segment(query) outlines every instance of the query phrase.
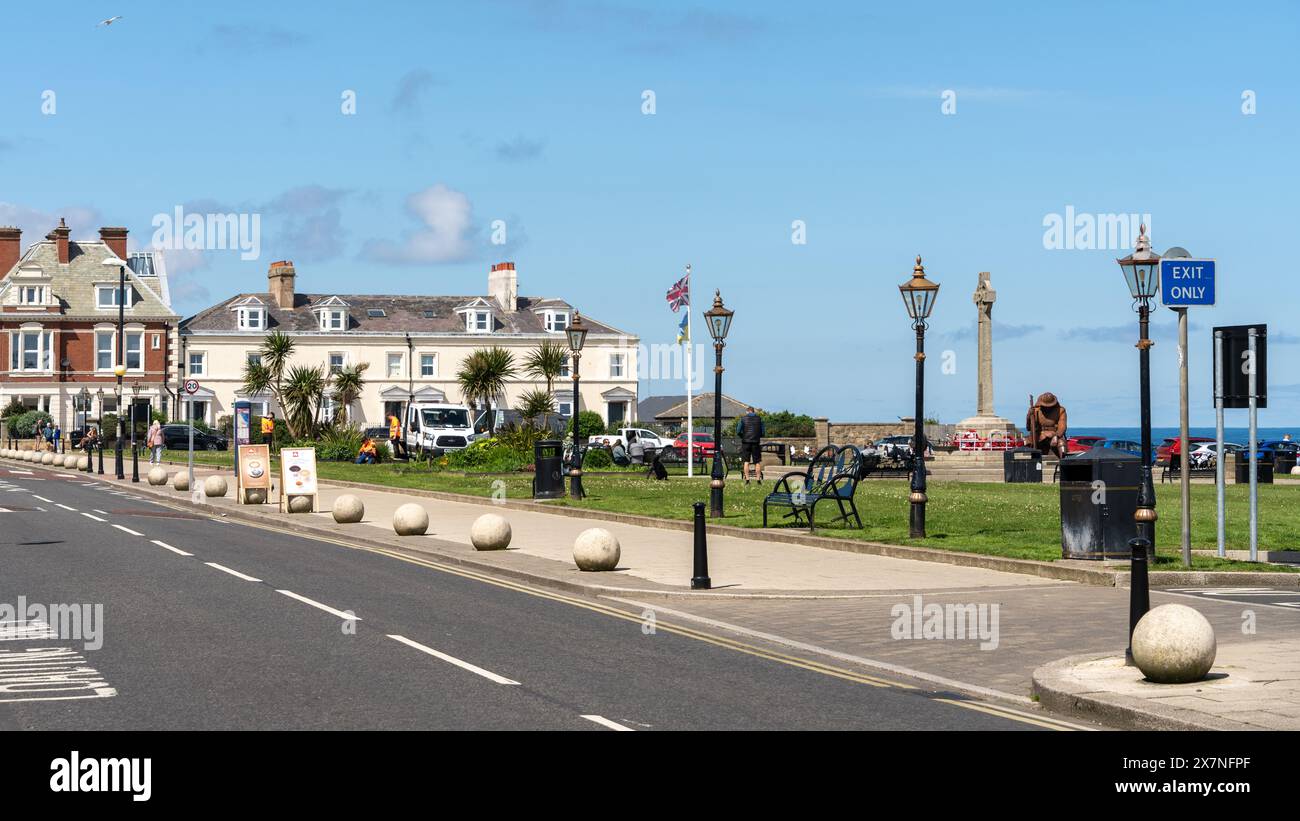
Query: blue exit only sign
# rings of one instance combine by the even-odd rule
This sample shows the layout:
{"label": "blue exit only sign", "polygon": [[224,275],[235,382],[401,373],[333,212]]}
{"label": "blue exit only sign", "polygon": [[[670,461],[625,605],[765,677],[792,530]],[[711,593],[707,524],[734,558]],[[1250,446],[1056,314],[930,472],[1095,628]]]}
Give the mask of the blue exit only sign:
{"label": "blue exit only sign", "polygon": [[1164,306],[1170,307],[1215,305],[1215,289],[1216,273],[1214,260],[1183,259],[1162,259],[1160,265],[1161,301]]}

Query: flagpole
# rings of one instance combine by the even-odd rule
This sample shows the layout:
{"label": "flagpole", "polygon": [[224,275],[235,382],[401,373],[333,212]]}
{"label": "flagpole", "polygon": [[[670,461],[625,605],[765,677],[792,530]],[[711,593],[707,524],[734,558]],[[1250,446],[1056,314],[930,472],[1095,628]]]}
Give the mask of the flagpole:
{"label": "flagpole", "polygon": [[685,366],[687,409],[687,434],[686,445],[688,465],[688,478],[693,478],[694,444],[693,440],[692,383],[692,355],[693,339],[691,331],[691,318],[692,308],[689,295],[691,264],[686,264],[686,271],[688,291],[687,306],[687,338],[685,352]]}

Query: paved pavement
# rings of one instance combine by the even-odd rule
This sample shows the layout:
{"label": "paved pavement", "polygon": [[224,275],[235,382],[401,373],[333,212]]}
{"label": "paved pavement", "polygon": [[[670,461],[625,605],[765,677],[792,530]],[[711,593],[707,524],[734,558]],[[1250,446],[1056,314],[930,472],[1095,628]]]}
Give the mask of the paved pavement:
{"label": "paved pavement", "polygon": [[700,630],[637,607],[619,607],[433,566],[429,563],[162,507],[142,490],[52,469],[0,470],[0,603],[102,604],[102,647],[86,633],[74,641],[56,617],[0,627],[0,728],[73,729],[380,728],[610,729],[779,728],[822,729],[1018,729],[1058,726],[1037,712],[1019,714],[936,687],[751,641]]}

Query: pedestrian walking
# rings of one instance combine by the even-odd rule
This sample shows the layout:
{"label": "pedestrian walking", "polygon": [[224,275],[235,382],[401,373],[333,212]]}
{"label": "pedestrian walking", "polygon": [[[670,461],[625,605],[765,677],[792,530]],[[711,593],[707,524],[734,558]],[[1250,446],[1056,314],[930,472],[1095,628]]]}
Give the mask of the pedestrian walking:
{"label": "pedestrian walking", "polygon": [[261,418],[260,429],[263,443],[270,445],[274,439],[275,419],[273,412],[269,412]]}
{"label": "pedestrian walking", "polygon": [[751,466],[755,480],[761,485],[763,480],[763,469],[761,447],[761,441],[765,431],[763,422],[753,406],[747,408],[747,412],[737,420],[736,433],[741,440],[742,475],[747,486],[750,482]]}
{"label": "pedestrian walking", "polygon": [[56,454],[60,452],[62,433],[60,425],[56,423],[53,428],[52,434],[53,440],[53,449]]}
{"label": "pedestrian walking", "polygon": [[146,435],[146,443],[150,450],[150,465],[161,465],[164,443],[161,423],[156,418],[150,426]]}
{"label": "pedestrian walking", "polygon": [[402,428],[399,417],[394,413],[389,415],[389,440],[394,458],[399,458],[407,459],[408,457],[405,445],[402,439]]}

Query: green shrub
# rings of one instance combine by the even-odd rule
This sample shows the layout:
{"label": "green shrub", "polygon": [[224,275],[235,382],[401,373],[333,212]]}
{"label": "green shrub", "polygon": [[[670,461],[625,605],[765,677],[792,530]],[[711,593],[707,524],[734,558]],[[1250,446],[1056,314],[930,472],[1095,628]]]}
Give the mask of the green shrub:
{"label": "green shrub", "polygon": [[612,467],[614,463],[610,451],[602,447],[593,447],[584,451],[583,456],[583,467],[596,469]]}
{"label": "green shrub", "polygon": [[532,450],[510,445],[495,437],[477,440],[464,449],[449,453],[447,457],[447,466],[454,469],[490,472],[505,472],[518,470],[532,462]]}
{"label": "green shrub", "polygon": [[23,414],[27,410],[21,401],[14,397],[0,412],[0,419],[8,420],[11,417]]}
{"label": "green shrub", "polygon": [[585,410],[580,412],[578,419],[579,441],[585,442],[592,436],[603,434],[605,432],[606,424],[599,414],[593,411]]}
{"label": "green shrub", "polygon": [[765,435],[771,437],[777,436],[786,437],[810,437],[815,436],[815,424],[812,417],[804,414],[796,414],[786,411],[761,412],[760,415],[764,423]]}
{"label": "green shrub", "polygon": [[8,418],[9,428],[13,435],[20,438],[31,438],[35,436],[39,427],[43,427],[46,421],[51,421],[52,417],[47,412],[36,410],[30,410]]}
{"label": "green shrub", "polygon": [[[320,438],[314,442],[303,445],[305,447],[315,447],[318,461],[355,461],[360,450],[365,434],[359,425],[334,425],[324,429]],[[386,442],[376,442],[377,459],[381,462],[390,458]]]}

